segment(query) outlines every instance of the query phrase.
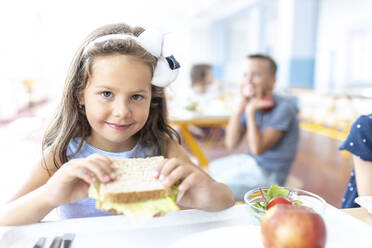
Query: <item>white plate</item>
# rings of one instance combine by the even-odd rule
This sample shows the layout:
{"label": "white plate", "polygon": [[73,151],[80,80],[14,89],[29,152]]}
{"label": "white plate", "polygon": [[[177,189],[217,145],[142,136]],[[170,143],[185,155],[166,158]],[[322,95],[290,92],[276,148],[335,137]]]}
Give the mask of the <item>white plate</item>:
{"label": "white plate", "polygon": [[248,226],[232,226],[220,228],[213,229],[196,233],[185,237],[178,240],[168,248],[182,248],[211,247],[215,248],[224,247],[249,247],[262,248],[263,246],[261,236],[260,226],[246,225]]}
{"label": "white plate", "polygon": [[367,209],[370,214],[372,214],[372,196],[360,196],[355,199],[355,201],[356,203],[363,207]]}

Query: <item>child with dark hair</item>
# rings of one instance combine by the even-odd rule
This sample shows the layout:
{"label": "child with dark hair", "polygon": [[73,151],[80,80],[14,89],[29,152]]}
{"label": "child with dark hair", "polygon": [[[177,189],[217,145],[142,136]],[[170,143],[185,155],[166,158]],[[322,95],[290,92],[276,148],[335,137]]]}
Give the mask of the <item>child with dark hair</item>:
{"label": "child with dark hair", "polygon": [[204,94],[208,91],[208,86],[211,86],[213,82],[212,68],[211,65],[207,64],[196,64],[192,66],[190,73],[191,82],[191,86],[194,90],[196,92],[200,94]]}

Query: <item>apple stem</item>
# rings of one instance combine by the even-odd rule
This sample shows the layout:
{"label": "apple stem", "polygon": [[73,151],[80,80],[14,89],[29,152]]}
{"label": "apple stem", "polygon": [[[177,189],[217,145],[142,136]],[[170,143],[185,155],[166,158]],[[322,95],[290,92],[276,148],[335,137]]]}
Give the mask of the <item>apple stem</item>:
{"label": "apple stem", "polygon": [[263,199],[264,199],[265,203],[267,203],[268,202],[262,190],[262,188],[259,188],[261,194]]}

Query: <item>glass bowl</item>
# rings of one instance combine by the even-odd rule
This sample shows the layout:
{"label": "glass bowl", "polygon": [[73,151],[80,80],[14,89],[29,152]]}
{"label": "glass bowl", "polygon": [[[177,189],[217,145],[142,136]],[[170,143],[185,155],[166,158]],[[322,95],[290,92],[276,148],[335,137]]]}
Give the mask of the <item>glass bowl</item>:
{"label": "glass bowl", "polygon": [[[304,190],[298,189],[289,188],[285,187],[290,192],[287,198],[292,201],[301,201],[303,206],[309,207],[316,212],[322,216],[324,213],[326,206],[326,201],[319,196],[313,193]],[[263,202],[264,200],[261,195],[260,188],[256,188],[249,191],[245,193],[244,198],[245,203],[253,216],[261,222],[262,218],[267,211],[267,210],[254,206],[255,202]],[[269,187],[261,187],[262,191],[265,193],[268,191]]]}

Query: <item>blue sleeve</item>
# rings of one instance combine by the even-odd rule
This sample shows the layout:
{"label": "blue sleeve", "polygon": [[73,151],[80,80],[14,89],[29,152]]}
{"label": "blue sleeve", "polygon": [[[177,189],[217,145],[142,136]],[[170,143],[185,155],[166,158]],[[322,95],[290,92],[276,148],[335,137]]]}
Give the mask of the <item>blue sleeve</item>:
{"label": "blue sleeve", "polygon": [[240,122],[242,127],[245,129],[246,128],[246,124],[247,122],[245,114],[242,114]]}
{"label": "blue sleeve", "polygon": [[346,150],[355,155],[366,161],[372,161],[372,114],[368,115],[363,115],[358,118],[353,124],[347,138],[339,148],[341,150]]}
{"label": "blue sleeve", "polygon": [[285,103],[280,104],[275,108],[278,108],[274,110],[269,123],[268,122],[266,126],[278,130],[283,131],[287,131],[291,126],[291,124],[296,117],[296,113],[297,114],[295,110],[288,102],[283,102]]}

